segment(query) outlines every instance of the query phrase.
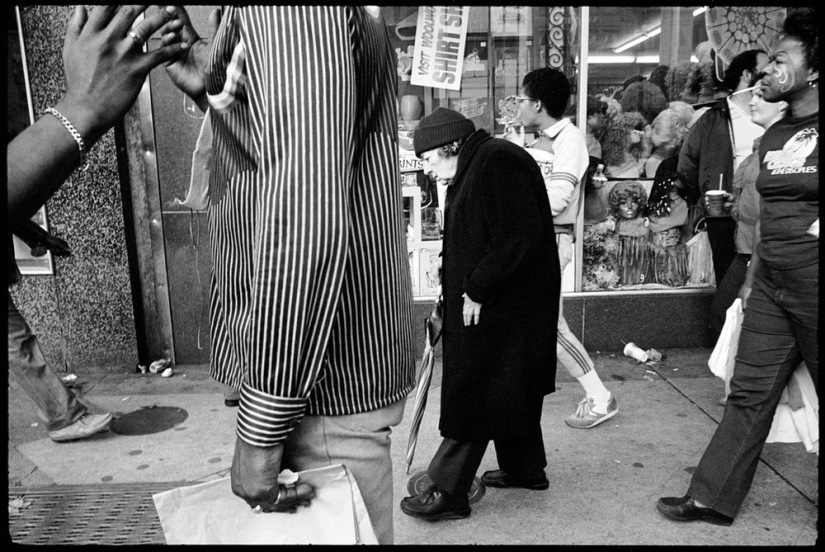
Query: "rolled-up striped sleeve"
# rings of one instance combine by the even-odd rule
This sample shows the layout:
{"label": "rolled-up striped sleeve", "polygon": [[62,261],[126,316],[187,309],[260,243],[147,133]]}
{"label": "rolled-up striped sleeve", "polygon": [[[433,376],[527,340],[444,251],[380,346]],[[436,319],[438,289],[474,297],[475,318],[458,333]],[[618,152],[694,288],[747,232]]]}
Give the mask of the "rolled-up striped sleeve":
{"label": "rolled-up striped sleeve", "polygon": [[[242,390],[237,429],[240,439],[260,447],[279,443],[306,413],[330,415],[357,413],[379,408],[406,397],[414,384],[410,287],[397,169],[394,67],[385,27],[370,20],[362,9],[339,6],[232,7],[224,24],[237,25],[235,30],[218,34],[234,43],[215,46],[224,55],[223,83],[212,83],[209,101],[223,106],[224,124],[215,128],[240,133],[249,145],[256,166],[217,170],[227,178],[226,188],[210,209],[214,270],[212,314],[213,376]],[[234,127],[232,121],[242,120],[247,109],[247,128]]]}

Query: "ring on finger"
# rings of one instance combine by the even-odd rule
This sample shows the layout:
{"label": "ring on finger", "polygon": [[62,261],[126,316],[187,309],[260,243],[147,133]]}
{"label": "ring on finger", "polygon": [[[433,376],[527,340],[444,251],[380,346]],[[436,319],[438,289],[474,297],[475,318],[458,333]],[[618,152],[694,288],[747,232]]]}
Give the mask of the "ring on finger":
{"label": "ring on finger", "polygon": [[134,41],[134,43],[141,47],[145,44],[145,40],[139,35],[134,31],[130,31],[126,34]]}
{"label": "ring on finger", "polygon": [[253,513],[257,514],[262,513],[262,509],[261,505],[257,505],[252,509]]}

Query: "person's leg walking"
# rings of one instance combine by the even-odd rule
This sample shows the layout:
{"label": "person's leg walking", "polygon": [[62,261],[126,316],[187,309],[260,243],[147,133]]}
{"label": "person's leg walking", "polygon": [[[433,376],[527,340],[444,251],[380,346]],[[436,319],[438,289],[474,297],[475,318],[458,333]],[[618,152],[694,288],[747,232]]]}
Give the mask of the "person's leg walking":
{"label": "person's leg walking", "polygon": [[[563,314],[563,294],[559,293],[559,316],[557,326],[557,340],[556,344],[557,360],[584,388],[586,396],[580,403],[578,411],[567,419],[568,425],[581,428],[592,427],[616,413],[617,409],[615,400],[596,372],[592,359],[570,329]],[[572,259],[573,251],[572,235],[560,233],[556,238],[560,264],[562,274]]]}
{"label": "person's leg walking", "polygon": [[494,442],[499,468],[507,474],[524,481],[546,480],[544,469],[547,463],[540,420],[538,417],[532,425],[529,435],[520,439],[495,439]]}
{"label": "person's leg walking", "polygon": [[33,401],[38,409],[38,414],[48,431],[60,430],[71,425],[86,414],[86,408],[65,385],[62,381],[47,365],[38,343],[36,336],[32,334],[29,326],[16,307],[9,292],[8,294],[8,354],[9,372],[22,389]]}
{"label": "person's leg walking", "polygon": [[719,336],[725,321],[727,311],[738,296],[739,291],[745,280],[750,255],[737,254],[733,261],[728,268],[726,274],[721,282],[717,281],[717,285],[713,300],[710,309],[710,324],[716,338]]}
{"label": "person's leg walking", "polygon": [[723,281],[724,277],[728,270],[736,255],[735,238],[736,222],[730,217],[709,217],[705,219],[706,223],[708,241],[710,245],[716,283],[718,285]]}
{"label": "person's leg walking", "polygon": [[474,478],[488,446],[489,441],[458,441],[444,437],[428,468],[428,474],[433,482],[439,489],[452,496],[465,496],[470,492]]}
{"label": "person's leg walking", "polygon": [[383,408],[360,414],[340,416],[306,416],[285,441],[282,467],[298,471],[339,464],[344,464],[356,480],[364,501],[379,544],[392,544],[394,539],[393,526],[393,488],[392,463],[390,454],[391,428],[399,424],[403,416],[405,399]]}
{"label": "person's leg walking", "polygon": [[731,389],[723,417],[693,476],[688,494],[703,506],[735,518],[750,488],[781,394],[801,360],[813,364],[812,379],[818,371],[818,279],[816,266],[792,271],[773,271],[763,266],[757,275],[745,314]]}

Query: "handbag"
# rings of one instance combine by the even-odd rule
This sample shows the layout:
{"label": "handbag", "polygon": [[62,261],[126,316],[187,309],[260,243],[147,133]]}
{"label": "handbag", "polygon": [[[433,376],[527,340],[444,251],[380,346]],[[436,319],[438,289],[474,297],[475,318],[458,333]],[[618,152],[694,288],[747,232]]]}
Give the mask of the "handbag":
{"label": "handbag", "polygon": [[742,321],[744,317],[741,299],[737,298],[727,310],[725,321],[719,337],[708,362],[709,367],[713,374],[723,379],[726,384],[726,390],[733,373],[739,338],[741,331]]}

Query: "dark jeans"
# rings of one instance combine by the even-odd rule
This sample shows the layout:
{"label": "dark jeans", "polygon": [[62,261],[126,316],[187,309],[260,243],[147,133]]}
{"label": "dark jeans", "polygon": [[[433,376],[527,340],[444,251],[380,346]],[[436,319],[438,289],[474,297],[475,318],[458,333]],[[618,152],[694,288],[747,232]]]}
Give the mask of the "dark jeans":
{"label": "dark jeans", "polygon": [[731,387],[723,417],[693,476],[688,494],[706,506],[732,517],[736,515],[749,490],[783,390],[801,361],[806,362],[818,393],[818,264],[803,268],[781,271],[768,268],[763,263],[757,271],[753,289],[745,311]]}
{"label": "dark jeans", "polygon": [[731,217],[709,217],[705,218],[708,235],[708,239],[712,252],[712,258],[714,267],[714,271],[717,287],[721,284],[728,269],[736,255],[735,239],[736,223]]}
{"label": "dark jeans", "polygon": [[55,431],[71,425],[85,414],[87,409],[64,384],[60,377],[47,366],[36,337],[31,331],[25,320],[17,309],[10,294],[7,290],[8,296],[8,353],[9,373],[37,406],[39,418],[45,423],[47,431]]}
{"label": "dark jeans", "polygon": [[717,286],[712,304],[710,309],[711,319],[711,326],[714,332],[715,337],[718,338],[724,324],[727,310],[732,304],[737,297],[740,289],[745,280],[748,265],[751,255],[747,255],[738,253],[728,268],[726,273],[721,283],[717,281]]}
{"label": "dark jeans", "polygon": [[[428,474],[439,489],[448,494],[458,496],[467,495],[472,487],[473,479],[480,465],[488,445],[490,441],[460,441],[444,438],[428,468]],[[530,438],[521,440],[497,439],[494,442],[499,468],[512,475],[529,480],[539,477],[547,464],[540,425],[537,423]]]}

